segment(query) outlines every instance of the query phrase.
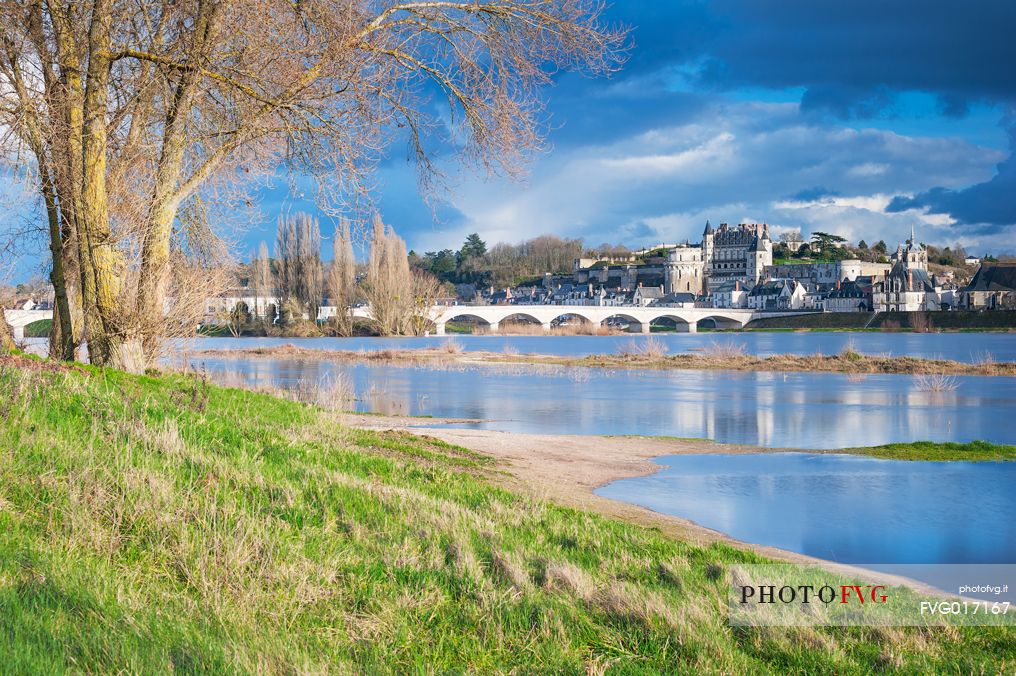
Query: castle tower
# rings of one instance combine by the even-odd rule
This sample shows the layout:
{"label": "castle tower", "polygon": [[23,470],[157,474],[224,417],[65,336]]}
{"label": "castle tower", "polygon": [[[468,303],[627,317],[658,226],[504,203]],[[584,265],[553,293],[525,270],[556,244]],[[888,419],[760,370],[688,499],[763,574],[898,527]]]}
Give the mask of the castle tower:
{"label": "castle tower", "polygon": [[710,271],[713,263],[714,245],[714,231],[709,221],[707,220],[703,234],[702,246],[702,259],[704,263],[703,272],[703,292],[709,293],[710,287]]}
{"label": "castle tower", "polygon": [[908,269],[916,269],[927,270],[928,262],[928,256],[927,252],[917,241],[913,224],[912,229],[911,237],[908,241],[908,245],[904,253],[904,257],[905,264]]}
{"label": "castle tower", "polygon": [[748,252],[746,264],[746,268],[748,283],[753,285],[758,283],[764,274],[766,266],[772,266],[772,256],[773,250],[772,243],[769,237],[767,225],[762,231],[761,235],[756,236],[753,240]]}

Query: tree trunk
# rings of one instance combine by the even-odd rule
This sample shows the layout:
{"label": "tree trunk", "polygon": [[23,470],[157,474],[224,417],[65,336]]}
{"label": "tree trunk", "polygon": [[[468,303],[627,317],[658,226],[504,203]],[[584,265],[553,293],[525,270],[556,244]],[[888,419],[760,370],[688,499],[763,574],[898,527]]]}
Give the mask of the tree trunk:
{"label": "tree trunk", "polygon": [[[22,106],[28,144],[36,160],[41,188],[47,216],[52,264],[50,279],[54,289],[55,308],[50,335],[50,355],[56,359],[65,360],[73,359],[73,331],[66,292],[62,234],[54,178],[46,148],[40,115],[26,86],[19,59],[10,41],[4,40],[15,91]],[[48,64],[44,64],[47,93],[53,88]]]}
{"label": "tree trunk", "polygon": [[16,347],[13,337],[13,333],[4,316],[2,310],[0,310],[0,353],[4,353],[9,352]]}
{"label": "tree trunk", "polygon": [[[79,48],[75,40],[71,17],[66,7],[55,3],[49,5],[56,43],[56,57],[60,73],[60,85],[56,90],[66,129],[66,136],[57,140],[55,181],[65,236],[67,260],[76,264],[67,268],[76,272],[78,285],[77,293],[67,295],[72,301],[72,326],[75,330],[73,340],[75,345],[91,340],[92,331],[101,333],[96,306],[96,281],[93,268],[89,236],[82,224],[80,209],[83,194],[84,100],[85,96]],[[94,352],[89,342],[89,353]],[[79,317],[81,321],[74,321],[73,317]]]}
{"label": "tree trunk", "polygon": [[95,0],[89,34],[89,58],[83,110],[83,154],[80,211],[80,233],[91,261],[82,260],[82,269],[92,269],[94,288],[85,290],[84,299],[90,359],[95,364],[137,368],[128,350],[124,349],[124,329],[117,320],[121,310],[122,255],[113,240],[110,226],[107,187],[107,112],[108,84],[111,64],[110,55],[112,0]]}
{"label": "tree trunk", "polygon": [[176,209],[162,208],[152,215],[142,251],[142,263],[135,312],[140,321],[140,337],[143,356],[154,356],[158,348],[158,342],[162,335],[162,327],[168,277],[168,268],[170,249],[170,237]]}
{"label": "tree trunk", "polygon": [[54,304],[52,328],[50,334],[49,354],[52,358],[64,361],[70,361],[74,359],[75,346],[73,325],[67,290],[64,266],[63,241],[60,224],[60,219],[49,177],[43,172],[44,189],[49,227],[52,264],[50,279],[54,289],[55,300]]}
{"label": "tree trunk", "polygon": [[[178,186],[183,169],[187,142],[186,130],[193,107],[197,86],[198,76],[196,70],[185,70],[177,84],[164,126],[162,151],[157,170],[152,204],[142,251],[141,267],[135,309],[139,330],[140,354],[135,356],[143,361],[154,357],[163,334],[164,312],[169,273],[170,240],[179,205]],[[220,5],[213,2],[201,1],[195,22],[188,61],[199,62],[206,56],[209,43],[215,31]]]}

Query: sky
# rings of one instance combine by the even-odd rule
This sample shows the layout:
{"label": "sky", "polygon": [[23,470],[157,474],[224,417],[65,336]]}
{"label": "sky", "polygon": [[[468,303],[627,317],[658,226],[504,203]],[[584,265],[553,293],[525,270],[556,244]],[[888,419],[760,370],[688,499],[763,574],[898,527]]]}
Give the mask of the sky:
{"label": "sky", "polygon": [[[433,209],[417,193],[415,173],[404,145],[395,144],[379,168],[375,198],[382,216],[417,252],[459,247],[468,233],[477,232],[488,242],[513,242],[546,233],[582,238],[591,246],[606,242],[636,246],[698,240],[707,219],[713,223],[768,222],[775,233],[789,230],[834,232],[851,240],[886,241],[892,248],[915,227],[921,241],[941,245],[962,244],[975,253],[1016,253],[1016,97],[1016,4],[1010,0],[855,0],[840,2],[807,0],[753,1],[615,0],[606,19],[630,28],[632,46],[624,69],[607,79],[565,74],[542,92],[547,104],[548,148],[531,162],[521,182],[462,175],[444,201]],[[310,197],[291,194],[281,183],[259,195],[260,223],[237,235],[240,254],[253,251],[261,240],[272,246],[278,213],[315,210]],[[328,249],[334,221],[322,216],[322,232]]]}
{"label": "sky", "polygon": [[698,240],[707,219],[713,223],[768,222],[774,230],[831,231],[851,239],[884,240],[892,246],[908,237],[912,224],[922,241],[942,245],[961,243],[976,252],[1016,252],[1016,39],[1016,4],[1011,1],[855,0],[848,2],[718,0],[709,3],[665,0],[617,0],[607,18],[631,28],[633,47],[623,70],[607,80],[566,75],[545,91],[551,128],[548,151],[536,158],[523,182],[467,180],[458,185],[437,218],[415,194],[413,172],[397,151],[381,170],[379,202],[384,216],[417,251],[457,248],[468,233],[476,231],[488,242],[515,241],[545,233],[582,238],[590,245],[617,242],[632,245]]}

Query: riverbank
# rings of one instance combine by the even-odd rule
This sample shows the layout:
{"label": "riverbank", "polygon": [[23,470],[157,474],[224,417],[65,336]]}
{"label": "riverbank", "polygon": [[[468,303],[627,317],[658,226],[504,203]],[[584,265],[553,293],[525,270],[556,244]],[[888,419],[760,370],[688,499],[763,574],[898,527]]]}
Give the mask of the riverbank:
{"label": "riverbank", "polygon": [[[666,437],[527,434],[449,426],[468,421],[345,413],[341,417],[343,424],[372,431],[400,430],[432,438],[495,458],[508,474],[504,478],[506,487],[525,492],[536,498],[551,500],[576,509],[586,510],[656,528],[668,534],[700,544],[724,542],[779,560],[801,562],[814,560],[793,552],[755,545],[746,545],[723,534],[678,517],[663,514],[638,506],[602,497],[594,493],[595,489],[618,480],[651,475],[661,468],[653,459],[670,455],[703,454],[729,455],[775,453],[797,450],[746,445],[720,444],[704,439],[686,439]],[[967,444],[916,442],[912,443],[827,451],[806,449],[808,453],[843,453],[895,460],[988,462],[1016,460],[1016,447],[976,442]]]}
{"label": "riverbank", "polygon": [[812,313],[752,320],[744,329],[748,331],[770,331],[774,330],[863,331],[892,332],[903,331],[921,332],[960,331],[1016,331],[1016,310],[971,311],[967,310],[951,310],[949,311],[913,312]]}
{"label": "riverbank", "polygon": [[898,374],[923,375],[940,380],[929,380],[926,387],[931,390],[947,389],[951,383],[941,378],[958,375],[1016,376],[1016,362],[995,362],[988,354],[975,364],[951,360],[867,355],[848,349],[834,355],[776,355],[762,357],[746,354],[739,346],[718,341],[704,348],[701,353],[668,355],[664,344],[652,338],[633,339],[622,353],[580,357],[476,351],[464,352],[454,338],[448,338],[435,348],[404,350],[391,349],[347,351],[303,348],[289,345],[243,349],[193,350],[185,355],[194,361],[206,358],[241,359],[294,359],[446,367],[458,365],[517,365],[627,369],[719,370],[792,372],[822,372],[856,374]]}
{"label": "riverbank", "polygon": [[16,357],[0,359],[0,651],[11,672],[48,673],[67,669],[91,672],[402,672],[409,671],[720,672],[725,673],[1010,671],[1016,663],[1016,637],[1008,629],[808,628],[766,629],[732,628],[726,625],[724,571],[732,563],[762,561],[758,555],[719,541],[699,542],[524,492],[498,458],[404,430],[357,429],[321,409],[252,392],[215,387],[199,376],[142,376]]}

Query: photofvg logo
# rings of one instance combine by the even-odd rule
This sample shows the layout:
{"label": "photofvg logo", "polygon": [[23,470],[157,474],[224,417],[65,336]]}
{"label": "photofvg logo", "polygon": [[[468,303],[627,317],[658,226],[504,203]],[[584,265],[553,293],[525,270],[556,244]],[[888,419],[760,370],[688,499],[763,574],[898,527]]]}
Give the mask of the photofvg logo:
{"label": "photofvg logo", "polygon": [[[840,567],[830,570],[813,565],[793,564],[748,564],[731,566],[729,573],[730,592],[728,602],[730,624],[736,626],[922,626],[945,625],[1016,625],[1016,611],[999,590],[1007,590],[1009,576],[1016,576],[1016,566],[989,567],[924,565],[916,566],[897,566],[895,571]],[[976,588],[998,593],[987,599],[962,596],[961,590]],[[989,580],[975,585],[969,584],[970,580]]]}
{"label": "photofvg logo", "polygon": [[756,586],[744,583],[741,587],[741,604],[756,603],[760,604],[773,603],[793,604],[799,602],[803,604],[814,603],[832,604],[837,603],[844,604],[887,603],[886,585],[863,585],[857,584],[833,586],[827,584],[820,587],[809,584],[795,586],[785,585],[778,587],[772,584]]}

